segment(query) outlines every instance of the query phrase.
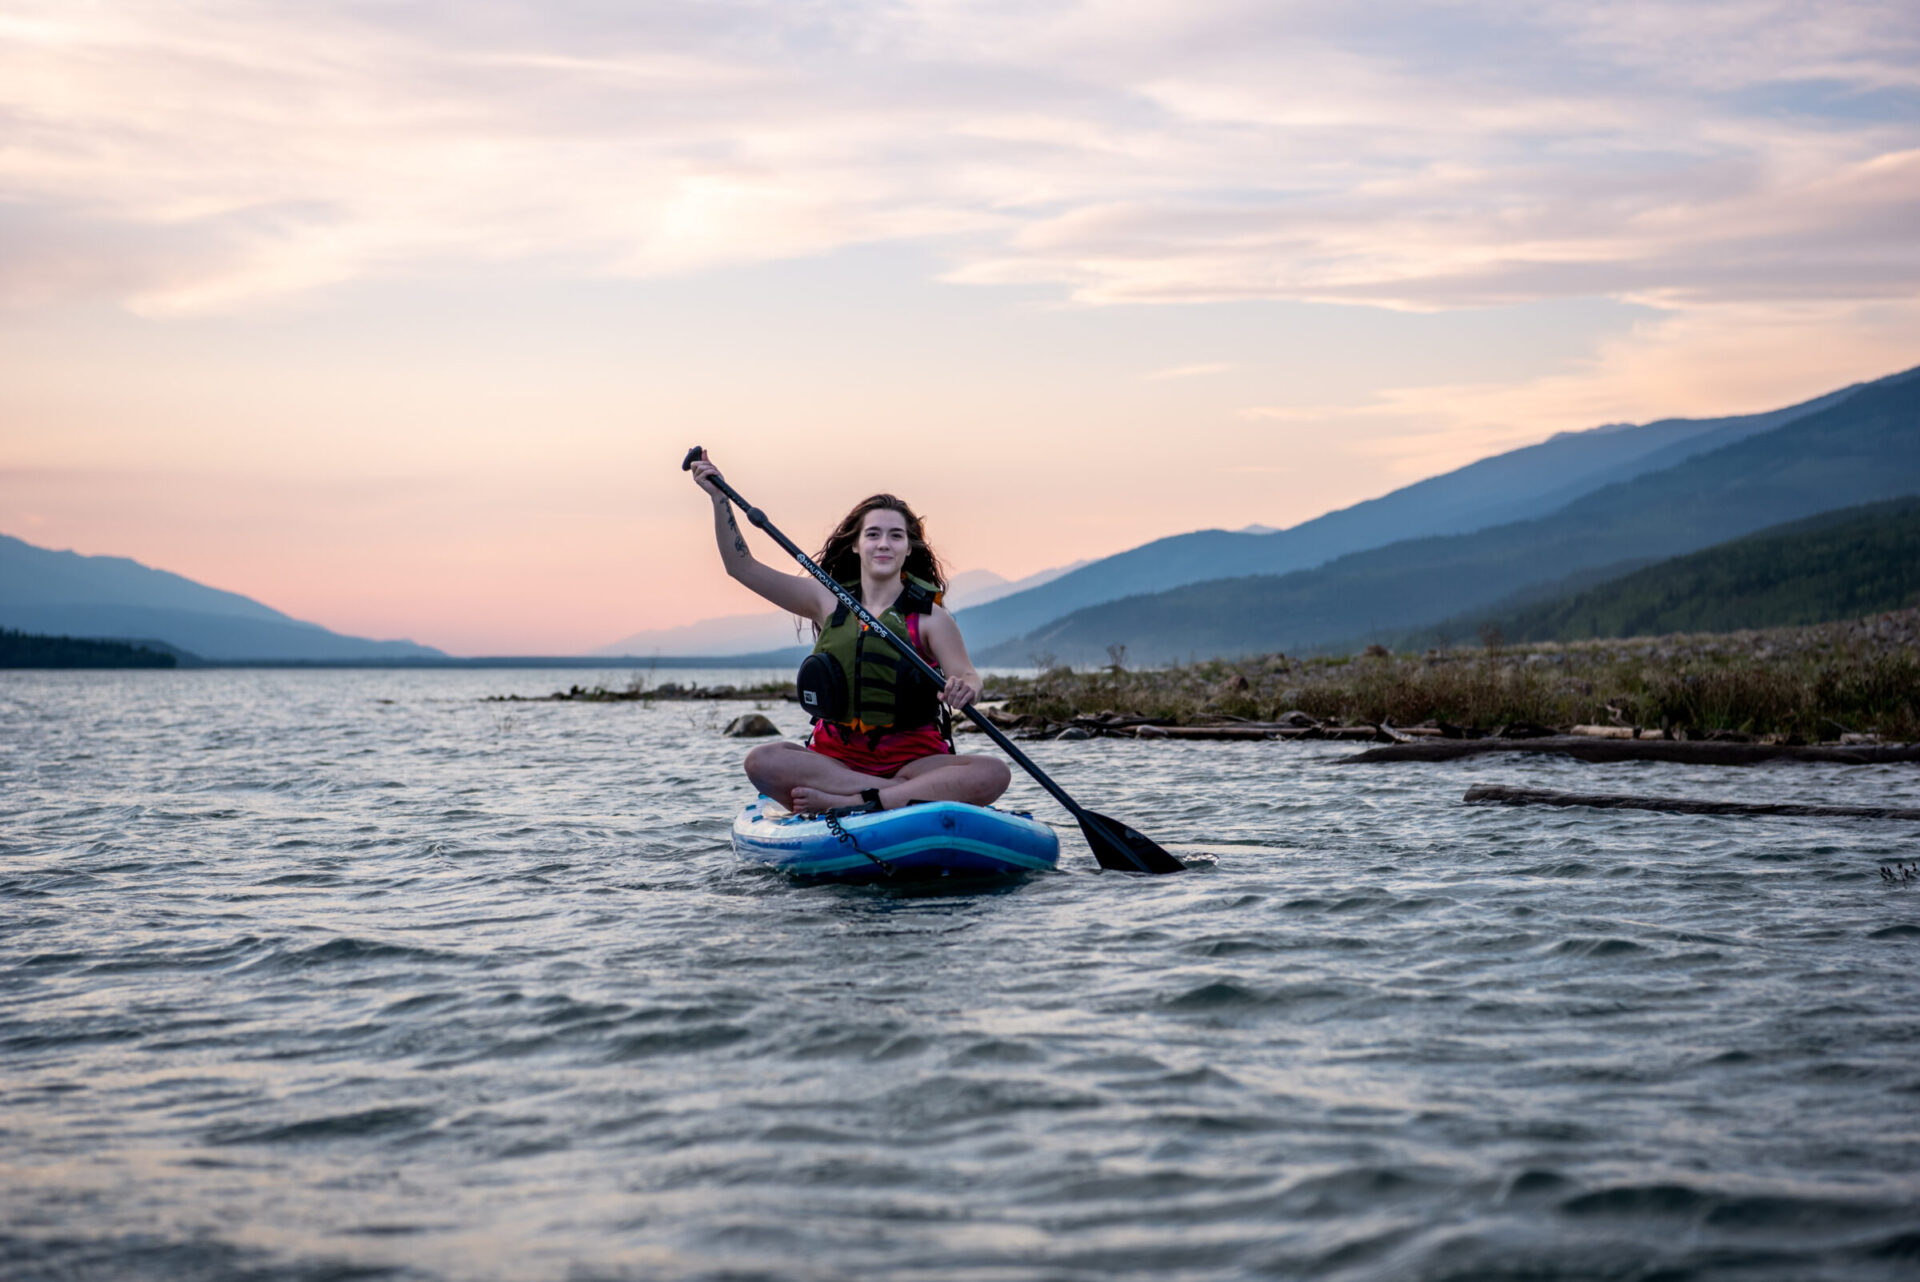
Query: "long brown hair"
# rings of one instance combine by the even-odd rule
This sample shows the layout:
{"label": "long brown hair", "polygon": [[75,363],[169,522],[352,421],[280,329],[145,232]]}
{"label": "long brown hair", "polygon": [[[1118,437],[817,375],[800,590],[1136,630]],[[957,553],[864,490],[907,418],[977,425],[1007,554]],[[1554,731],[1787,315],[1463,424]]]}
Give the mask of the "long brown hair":
{"label": "long brown hair", "polygon": [[903,568],[906,573],[933,584],[937,590],[945,590],[946,578],[938,556],[925,539],[922,519],[903,501],[894,495],[882,493],[871,496],[858,504],[837,524],[813,560],[837,581],[857,587],[860,579],[860,568],[857,547],[865,515],[876,510],[891,510],[902,515],[909,537],[910,549]]}

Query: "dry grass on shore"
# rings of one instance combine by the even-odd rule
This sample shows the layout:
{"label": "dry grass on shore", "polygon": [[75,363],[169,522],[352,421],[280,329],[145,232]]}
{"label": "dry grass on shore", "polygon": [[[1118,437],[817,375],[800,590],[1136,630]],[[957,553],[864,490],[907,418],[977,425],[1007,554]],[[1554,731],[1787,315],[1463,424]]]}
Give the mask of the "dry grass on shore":
{"label": "dry grass on shore", "polygon": [[1153,718],[1181,725],[1278,720],[1296,710],[1321,723],[1445,723],[1478,730],[1523,723],[1562,728],[1579,724],[1633,725],[1696,737],[1718,731],[1819,741],[1856,731],[1897,739],[1920,739],[1920,609],[1849,622],[1765,631],[1506,647],[1499,644],[1406,657],[1378,649],[1350,658],[1293,659],[1281,654],[1133,672],[1119,665],[1083,673],[1057,667],[1030,678],[991,678],[989,695],[1005,698],[1007,713],[1054,725],[1099,715]]}
{"label": "dry grass on shore", "polygon": [[[1051,733],[1079,719],[1114,718],[1179,726],[1273,723],[1297,712],[1323,726],[1388,724],[1404,728],[1443,724],[1473,734],[1514,726],[1621,725],[1690,738],[1730,734],[1816,742],[1855,732],[1904,741],[1920,741],[1920,608],[1848,622],[1760,631],[1505,647],[1501,644],[1397,656],[1374,647],[1360,656],[1295,659],[1281,653],[1239,660],[1211,660],[1162,669],[1131,670],[1120,664],[1084,672],[1056,666],[1032,677],[989,675],[984,700],[999,705],[993,719],[1030,735]],[[639,702],[721,699],[793,699],[790,683],[698,688],[634,677],[622,689],[598,683],[545,697],[556,701]]]}

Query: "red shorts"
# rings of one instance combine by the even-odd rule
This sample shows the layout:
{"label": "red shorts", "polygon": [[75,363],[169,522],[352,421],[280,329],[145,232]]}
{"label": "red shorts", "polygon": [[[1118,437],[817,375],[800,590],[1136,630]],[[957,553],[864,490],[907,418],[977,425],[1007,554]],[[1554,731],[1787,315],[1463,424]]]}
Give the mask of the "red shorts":
{"label": "red shorts", "polygon": [[927,756],[949,754],[954,750],[941,735],[937,725],[931,724],[913,730],[881,733],[876,739],[863,732],[841,729],[830,722],[822,721],[815,725],[807,746],[811,750],[841,762],[858,772],[882,778],[892,778],[904,765]]}

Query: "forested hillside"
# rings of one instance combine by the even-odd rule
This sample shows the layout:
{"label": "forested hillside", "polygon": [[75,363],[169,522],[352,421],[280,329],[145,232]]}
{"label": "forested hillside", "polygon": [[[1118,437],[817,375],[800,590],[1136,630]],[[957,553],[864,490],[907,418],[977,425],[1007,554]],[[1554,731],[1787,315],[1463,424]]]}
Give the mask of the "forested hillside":
{"label": "forested hillside", "polygon": [[[1484,628],[1496,628],[1506,640],[1517,642],[1641,636],[1793,626],[1848,619],[1920,604],[1920,496],[1837,511],[1774,528],[1682,557],[1673,558],[1577,592],[1435,630],[1452,637],[1477,636]],[[1407,642],[1417,645],[1428,638],[1415,633]]]}

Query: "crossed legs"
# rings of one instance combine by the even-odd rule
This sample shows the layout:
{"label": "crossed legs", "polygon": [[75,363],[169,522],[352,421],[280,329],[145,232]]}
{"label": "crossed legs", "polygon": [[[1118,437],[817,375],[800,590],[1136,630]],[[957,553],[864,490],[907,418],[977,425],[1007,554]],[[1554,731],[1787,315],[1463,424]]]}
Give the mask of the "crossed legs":
{"label": "crossed legs", "polygon": [[890,780],[866,774],[797,743],[785,741],[757,746],[748,752],[744,765],[749,778],[760,791],[796,813],[815,813],[827,809],[860,804],[862,790],[877,789],[883,808],[891,809],[911,801],[949,800],[985,806],[1002,796],[1010,782],[1010,770],[996,758],[975,754],[935,754],[907,763]]}

